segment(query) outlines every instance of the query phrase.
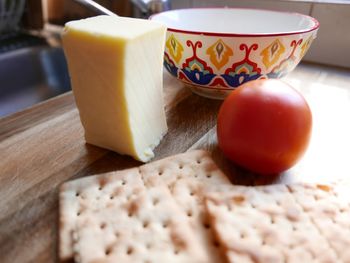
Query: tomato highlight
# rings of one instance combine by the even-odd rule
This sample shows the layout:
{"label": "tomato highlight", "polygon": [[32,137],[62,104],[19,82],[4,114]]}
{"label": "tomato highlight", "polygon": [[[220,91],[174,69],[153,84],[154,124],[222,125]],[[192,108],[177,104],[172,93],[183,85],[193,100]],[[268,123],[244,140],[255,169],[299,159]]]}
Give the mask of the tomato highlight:
{"label": "tomato highlight", "polygon": [[274,174],[282,172],[288,169],[297,163],[303,155],[307,148],[311,136],[312,124],[312,116],[311,111],[304,97],[296,90],[289,85],[279,80],[273,79],[265,79],[247,82],[233,91],[224,101],[219,111],[217,125],[217,134],[219,146],[227,158],[228,158],[237,164],[250,170],[262,174]]}

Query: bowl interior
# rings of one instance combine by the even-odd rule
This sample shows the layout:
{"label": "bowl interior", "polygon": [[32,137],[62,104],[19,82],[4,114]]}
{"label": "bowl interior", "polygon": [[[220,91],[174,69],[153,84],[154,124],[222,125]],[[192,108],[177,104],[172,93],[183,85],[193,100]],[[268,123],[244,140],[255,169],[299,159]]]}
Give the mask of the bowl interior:
{"label": "bowl interior", "polygon": [[262,34],[286,34],[309,31],[318,27],[318,22],[314,19],[308,16],[295,13],[291,13],[256,9],[217,8],[194,8],[192,9],[183,9],[164,12],[153,16],[152,20],[158,21],[166,25],[169,29],[194,32],[233,34],[245,34],[249,35]]}

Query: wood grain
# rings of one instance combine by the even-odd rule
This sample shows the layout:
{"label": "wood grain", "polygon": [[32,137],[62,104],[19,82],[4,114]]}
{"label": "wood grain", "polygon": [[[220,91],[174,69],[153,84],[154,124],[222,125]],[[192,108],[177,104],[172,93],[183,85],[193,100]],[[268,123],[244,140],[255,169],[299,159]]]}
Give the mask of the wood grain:
{"label": "wood grain", "polygon": [[[66,180],[99,173],[140,165],[141,163],[127,156],[123,156],[85,143],[83,135],[83,131],[72,93],[70,92],[26,110],[0,120],[0,182],[1,188],[0,197],[0,248],[1,262],[57,262],[56,244],[57,240],[57,190],[59,185]],[[187,124],[191,121],[181,108],[191,104],[191,100],[197,101],[202,99],[195,96],[169,75],[165,73],[165,103],[170,131],[163,142],[171,142],[174,138],[171,131],[175,129],[174,133],[175,137],[179,130],[172,119],[182,122],[179,126],[183,134],[188,130]],[[196,122],[200,133],[204,129],[198,120],[205,122],[206,111],[212,110],[210,106],[204,103],[199,109],[202,115]],[[165,145],[157,148],[157,159],[172,153],[162,150],[163,147],[171,148]],[[183,136],[190,142],[190,136]],[[214,116],[211,121],[216,121]],[[173,153],[177,148],[173,148]],[[181,105],[182,100],[185,104]],[[181,112],[182,116],[177,115]]]}
{"label": "wood grain", "polygon": [[[0,262],[57,262],[57,218],[58,214],[57,189],[62,182],[76,178],[141,165],[138,161],[85,143],[82,129],[72,93],[68,93],[31,108],[0,120]],[[314,127],[311,145],[306,155],[296,167],[286,173],[272,177],[261,177],[236,166],[225,159],[218,148],[216,138],[216,118],[221,102],[200,97],[191,93],[189,90],[165,72],[164,79],[164,93],[169,131],[155,151],[156,159],[197,148],[205,148],[212,151],[214,158],[222,169],[229,175],[234,184],[260,184],[280,182],[289,182],[295,180],[329,180],[350,175],[350,167],[347,163],[350,152],[350,121],[350,74],[348,70],[325,67],[309,64],[302,64],[285,79],[302,92],[309,102],[314,116]]]}

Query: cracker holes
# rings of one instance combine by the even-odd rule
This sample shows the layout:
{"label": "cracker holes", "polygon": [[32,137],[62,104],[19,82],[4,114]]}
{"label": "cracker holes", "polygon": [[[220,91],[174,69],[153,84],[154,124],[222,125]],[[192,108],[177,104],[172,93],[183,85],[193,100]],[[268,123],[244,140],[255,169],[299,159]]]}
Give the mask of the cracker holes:
{"label": "cracker holes", "polygon": [[128,213],[128,217],[132,217],[133,215],[132,211],[129,211]]}
{"label": "cracker holes", "polygon": [[100,224],[100,228],[101,230],[106,228],[106,224],[107,223],[103,222]]}
{"label": "cracker holes", "polygon": [[313,195],[313,197],[316,202],[321,200],[322,198],[321,197],[317,195]]}
{"label": "cracker holes", "polygon": [[181,252],[177,249],[175,249],[174,252],[175,255],[177,255]]}
{"label": "cracker holes", "polygon": [[204,228],[209,230],[211,227],[211,225],[209,223],[205,222],[204,221],[203,226]]}
{"label": "cracker holes", "polygon": [[82,214],[82,210],[78,210],[76,215],[79,216]]}
{"label": "cracker holes", "polygon": [[120,233],[119,232],[115,232],[114,234],[116,238],[119,238],[120,237]]}
{"label": "cracker holes", "polygon": [[314,251],[308,250],[308,252],[313,260],[314,260],[316,259],[316,255],[312,252]]}
{"label": "cracker holes", "polygon": [[80,192],[76,192],[75,196],[78,197],[80,196]]}
{"label": "cracker holes", "polygon": [[172,194],[174,194],[174,186],[175,185],[171,184],[167,186],[169,190],[171,193]]}
{"label": "cracker holes", "polygon": [[272,216],[270,219],[270,223],[273,224],[275,224],[275,220]]}
{"label": "cracker holes", "polygon": [[296,192],[294,189],[288,186],[287,187],[288,191],[292,194]]}
{"label": "cracker holes", "polygon": [[110,195],[110,200],[113,200],[115,196],[114,195]]}
{"label": "cracker holes", "polygon": [[127,184],[128,183],[124,180],[123,179],[121,185],[123,185],[123,186]]}
{"label": "cracker holes", "polygon": [[213,246],[218,248],[219,246],[220,248],[220,243],[216,240],[213,241]]}
{"label": "cracker holes", "polygon": [[150,243],[146,243],[146,249],[148,249],[148,250],[152,248],[152,244]]}
{"label": "cracker holes", "polygon": [[246,238],[246,234],[242,232],[241,231],[240,236],[241,239],[245,239]]}
{"label": "cracker holes", "polygon": [[158,170],[158,176],[162,176],[164,172],[160,170],[159,172]]}
{"label": "cracker holes", "polygon": [[177,176],[177,180],[179,180],[183,178],[181,177],[183,176],[179,175]]}
{"label": "cracker holes", "polygon": [[178,167],[181,171],[184,167],[184,165],[183,164],[179,164],[179,167]]}
{"label": "cracker holes", "polygon": [[202,161],[199,159],[197,159],[196,162],[197,164],[201,164]]}
{"label": "cracker holes", "polygon": [[307,213],[311,211],[311,207],[302,207],[303,212]]}
{"label": "cracker holes", "polygon": [[337,224],[337,222],[336,218],[332,217],[331,220],[334,224]]}
{"label": "cracker holes", "polygon": [[292,229],[293,231],[297,231],[299,229],[294,225],[293,224]]}
{"label": "cracker holes", "polygon": [[270,194],[270,193],[269,189],[263,188],[262,191],[266,194]]}
{"label": "cracker holes", "polygon": [[162,225],[163,228],[167,228],[169,226],[169,222],[168,221],[164,221]]}
{"label": "cracker holes", "polygon": [[207,174],[206,176],[208,179],[212,178],[212,175],[211,174]]}
{"label": "cracker holes", "polygon": [[133,247],[129,246],[127,249],[126,253],[127,255],[131,255],[132,254],[134,250]]}
{"label": "cracker holes", "polygon": [[158,198],[154,198],[152,201],[153,206],[155,206],[159,203],[159,199]]}
{"label": "cracker holes", "polygon": [[107,247],[105,251],[105,255],[108,256],[112,253],[112,248],[111,247]]}
{"label": "cracker holes", "polygon": [[142,225],[144,227],[142,228],[147,228],[149,225],[149,221],[144,221]]}
{"label": "cracker holes", "polygon": [[193,214],[192,210],[188,210],[187,213],[187,214],[188,217],[192,217],[193,215]]}

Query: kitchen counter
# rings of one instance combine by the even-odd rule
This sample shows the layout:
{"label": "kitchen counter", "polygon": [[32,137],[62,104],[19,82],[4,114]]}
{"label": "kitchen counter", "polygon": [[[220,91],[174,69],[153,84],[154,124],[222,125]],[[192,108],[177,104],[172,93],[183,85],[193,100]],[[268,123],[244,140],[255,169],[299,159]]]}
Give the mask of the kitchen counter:
{"label": "kitchen counter", "polygon": [[[72,93],[70,92],[0,120],[0,261],[4,263],[9,262],[57,262],[58,206],[58,187],[65,181],[82,177],[140,165],[141,163],[130,158],[90,145],[85,144],[82,127]],[[167,119],[169,131],[155,151],[157,159],[194,149],[202,148],[210,150],[218,164],[230,177],[233,183],[242,184],[257,184],[299,181],[316,181],[325,182],[343,178],[350,178],[350,167],[349,163],[350,153],[350,71],[311,64],[301,64],[284,79],[302,92],[308,101],[313,113],[313,132],[309,149],[301,161],[289,171],[274,177],[260,177],[235,166],[223,158],[216,142],[216,118],[221,102],[200,97],[192,93],[168,74],[164,72],[164,85]]]}

